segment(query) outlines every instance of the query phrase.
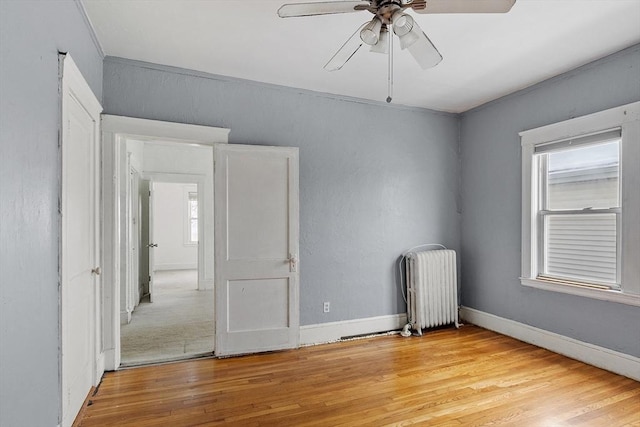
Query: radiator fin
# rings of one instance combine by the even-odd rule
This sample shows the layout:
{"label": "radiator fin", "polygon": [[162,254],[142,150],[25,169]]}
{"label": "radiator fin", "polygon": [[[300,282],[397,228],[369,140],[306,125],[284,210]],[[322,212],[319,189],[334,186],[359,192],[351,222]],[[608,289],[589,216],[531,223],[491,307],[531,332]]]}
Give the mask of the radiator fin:
{"label": "radiator fin", "polygon": [[420,331],[425,328],[429,328],[452,324],[459,326],[458,311],[457,284],[456,252],[452,250],[433,250],[431,251],[415,252],[409,253],[406,257],[406,269],[408,304],[408,319],[413,329]]}

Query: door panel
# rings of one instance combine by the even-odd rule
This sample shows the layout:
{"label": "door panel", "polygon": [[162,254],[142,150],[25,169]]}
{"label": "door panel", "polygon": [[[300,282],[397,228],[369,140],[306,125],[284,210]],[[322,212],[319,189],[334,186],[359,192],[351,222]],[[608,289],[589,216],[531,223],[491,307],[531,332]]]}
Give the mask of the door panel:
{"label": "door panel", "polygon": [[77,97],[67,79],[67,66],[75,67],[67,56],[64,63],[62,106],[62,145],[61,250],[61,285],[60,289],[61,347],[62,426],[70,426],[100,372],[97,362],[100,340],[97,336],[96,313],[99,298],[98,289],[99,282],[98,253],[99,244],[97,204],[98,200],[97,177],[98,125],[99,111],[90,114],[85,105],[86,98]]}
{"label": "door panel", "polygon": [[64,403],[69,413],[77,413],[93,383],[93,333],[94,283],[91,271],[94,265],[94,254],[91,237],[93,233],[93,223],[92,182],[90,178],[93,172],[91,168],[93,121],[75,99],[69,99],[65,109],[65,138],[63,144],[63,170],[62,231],[64,238],[62,260],[63,275],[62,288],[62,346]]}
{"label": "door panel", "polygon": [[214,183],[215,187],[216,321],[216,354],[221,356],[298,347],[299,336],[299,275],[297,266],[298,240],[298,148],[230,145],[216,145],[215,150],[215,162]]}
{"label": "door panel", "polygon": [[[229,153],[227,159],[228,183],[228,211],[234,214],[229,216],[228,226],[229,260],[271,259],[286,259],[289,253],[288,228],[288,184],[289,177],[288,158],[262,156],[258,153]],[[256,215],[257,211],[264,214]],[[255,239],[258,234],[261,239]]]}
{"label": "door panel", "polygon": [[148,257],[149,279],[149,301],[154,303],[154,299],[155,291],[154,293],[155,271],[155,261],[154,225],[155,198],[154,195],[154,181],[149,179],[149,195],[148,228],[148,240],[147,244],[148,248]]}
{"label": "door panel", "polygon": [[[289,306],[289,281],[286,277],[277,279],[251,280],[240,280],[228,281],[229,309],[229,322],[228,331],[233,332],[286,328],[290,327],[288,318]],[[246,315],[244,307],[253,307],[252,315]],[[265,293],[270,295],[270,299],[263,297]]]}

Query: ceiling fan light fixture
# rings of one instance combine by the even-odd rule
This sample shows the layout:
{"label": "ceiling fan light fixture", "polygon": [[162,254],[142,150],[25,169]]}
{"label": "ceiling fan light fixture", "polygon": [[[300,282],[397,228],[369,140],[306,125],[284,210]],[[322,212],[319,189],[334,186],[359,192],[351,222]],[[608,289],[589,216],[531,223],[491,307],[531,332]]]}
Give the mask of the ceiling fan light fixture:
{"label": "ceiling fan light fixture", "polygon": [[393,14],[391,21],[393,26],[393,31],[398,37],[402,37],[410,33],[414,27],[414,20],[410,15],[406,14],[400,10]]}
{"label": "ceiling fan light fixture", "polygon": [[374,46],[378,43],[381,34],[382,22],[376,16],[360,31],[360,37],[363,42],[369,45]]}
{"label": "ceiling fan light fixture", "polygon": [[387,29],[383,27],[380,34],[379,39],[377,43],[371,47],[370,51],[375,53],[388,54],[389,52],[389,33]]}
{"label": "ceiling fan light fixture", "polygon": [[402,50],[408,48],[414,44],[420,39],[420,35],[421,31],[418,26],[413,26],[410,32],[398,37],[399,38],[400,46]]}

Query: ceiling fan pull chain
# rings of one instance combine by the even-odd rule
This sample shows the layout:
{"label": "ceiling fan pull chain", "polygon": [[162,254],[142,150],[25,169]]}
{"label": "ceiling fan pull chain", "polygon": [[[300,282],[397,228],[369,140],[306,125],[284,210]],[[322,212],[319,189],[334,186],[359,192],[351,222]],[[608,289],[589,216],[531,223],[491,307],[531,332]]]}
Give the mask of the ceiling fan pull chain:
{"label": "ceiling fan pull chain", "polygon": [[389,28],[389,33],[388,40],[389,44],[388,65],[388,96],[386,100],[387,103],[391,103],[393,94],[393,35]]}

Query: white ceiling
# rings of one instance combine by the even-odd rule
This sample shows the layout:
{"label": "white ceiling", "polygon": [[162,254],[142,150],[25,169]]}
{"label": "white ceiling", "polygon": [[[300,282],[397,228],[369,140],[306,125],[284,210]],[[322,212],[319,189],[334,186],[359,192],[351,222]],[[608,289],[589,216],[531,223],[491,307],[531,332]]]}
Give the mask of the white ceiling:
{"label": "white ceiling", "polygon": [[[339,71],[327,72],[322,67],[357,28],[373,16],[365,11],[348,14],[282,19],[275,14],[281,4],[303,2],[292,0],[82,0],[106,55],[157,63],[221,75],[339,95],[381,101],[387,97],[387,56],[368,52],[366,45]],[[519,0],[508,14],[412,15],[445,58],[436,68],[421,70],[408,52],[395,48],[394,69],[394,103],[451,112],[461,112],[620,50],[640,42],[640,0]]]}

